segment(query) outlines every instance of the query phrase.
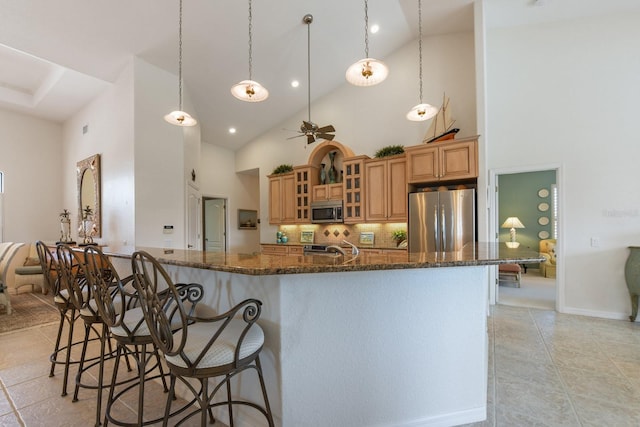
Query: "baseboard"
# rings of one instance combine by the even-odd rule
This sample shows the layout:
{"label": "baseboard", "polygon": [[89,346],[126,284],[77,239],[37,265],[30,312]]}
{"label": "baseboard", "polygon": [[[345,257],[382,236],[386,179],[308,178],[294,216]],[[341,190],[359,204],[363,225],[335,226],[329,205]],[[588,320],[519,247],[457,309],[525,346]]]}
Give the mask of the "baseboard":
{"label": "baseboard", "polygon": [[616,320],[629,320],[630,313],[609,312],[593,310],[589,310],[577,308],[567,307],[563,307],[561,312],[567,314],[581,315],[584,316],[602,318]]}
{"label": "baseboard", "polygon": [[378,424],[370,427],[446,427],[450,426],[468,424],[485,421],[486,420],[487,408],[485,404],[485,406],[463,411],[415,420],[400,424]]}

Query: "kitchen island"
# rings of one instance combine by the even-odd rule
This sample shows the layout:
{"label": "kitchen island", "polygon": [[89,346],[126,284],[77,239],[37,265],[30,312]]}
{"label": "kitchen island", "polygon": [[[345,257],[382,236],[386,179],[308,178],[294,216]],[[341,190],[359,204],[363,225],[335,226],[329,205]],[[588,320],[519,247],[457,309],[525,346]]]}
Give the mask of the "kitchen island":
{"label": "kitchen island", "polygon": [[[486,416],[488,349],[487,324],[489,269],[496,264],[541,262],[537,252],[506,250],[494,244],[478,244],[455,253],[423,253],[361,254],[357,256],[231,254],[147,248],[135,248],[149,252],[164,264],[175,282],[200,282],[205,288],[204,302],[221,311],[248,297],[260,299],[264,304],[260,323],[266,335],[265,347],[261,357],[276,425],[285,427],[328,426],[336,427],[453,425],[482,421]],[[129,269],[128,260],[134,248],[105,248],[105,252],[111,254],[118,269]],[[258,384],[244,379],[234,391],[260,403]],[[264,423],[249,413],[241,413],[237,425],[258,426]]]}

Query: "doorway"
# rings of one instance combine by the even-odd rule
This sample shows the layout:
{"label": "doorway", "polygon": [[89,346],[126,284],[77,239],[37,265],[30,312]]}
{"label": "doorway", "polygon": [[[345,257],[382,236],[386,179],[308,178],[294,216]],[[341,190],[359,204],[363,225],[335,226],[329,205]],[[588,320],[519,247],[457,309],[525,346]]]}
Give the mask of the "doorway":
{"label": "doorway", "polygon": [[220,252],[226,252],[227,244],[226,240],[227,234],[227,223],[226,210],[227,200],[223,198],[203,197],[203,219],[204,217],[203,228],[204,233],[203,248],[204,251]]}
{"label": "doorway", "polygon": [[555,165],[547,167],[514,168],[491,171],[490,176],[495,193],[491,206],[490,224],[492,228],[491,232],[498,244],[503,245],[510,244],[513,231],[513,223],[506,224],[508,219],[517,218],[519,222],[516,231],[516,244],[519,248],[539,253],[542,247],[547,248],[552,247],[553,258],[544,263],[521,265],[520,288],[509,282],[500,282],[496,271],[495,287],[490,292],[491,303],[545,309],[560,310],[562,305],[560,298],[562,285],[560,272],[564,268],[559,268],[562,264],[560,253],[560,194],[560,167]]}

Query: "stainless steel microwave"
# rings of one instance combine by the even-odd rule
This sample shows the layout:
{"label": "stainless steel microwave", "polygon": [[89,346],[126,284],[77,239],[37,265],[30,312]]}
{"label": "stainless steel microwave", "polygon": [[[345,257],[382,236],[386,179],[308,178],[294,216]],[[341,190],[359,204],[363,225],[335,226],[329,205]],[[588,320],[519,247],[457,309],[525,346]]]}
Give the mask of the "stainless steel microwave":
{"label": "stainless steel microwave", "polygon": [[313,202],[311,205],[311,223],[343,223],[343,200],[330,200],[328,201]]}

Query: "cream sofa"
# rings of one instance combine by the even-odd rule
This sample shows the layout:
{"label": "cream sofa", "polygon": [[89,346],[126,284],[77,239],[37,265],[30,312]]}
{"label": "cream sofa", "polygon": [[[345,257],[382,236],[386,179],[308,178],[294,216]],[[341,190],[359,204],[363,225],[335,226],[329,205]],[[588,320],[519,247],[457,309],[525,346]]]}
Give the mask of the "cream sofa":
{"label": "cream sofa", "polygon": [[26,243],[20,248],[13,258],[9,267],[7,274],[7,286],[10,295],[15,295],[24,292],[33,292],[37,287],[45,294],[49,291],[46,287],[44,278],[37,254],[35,243]]}

